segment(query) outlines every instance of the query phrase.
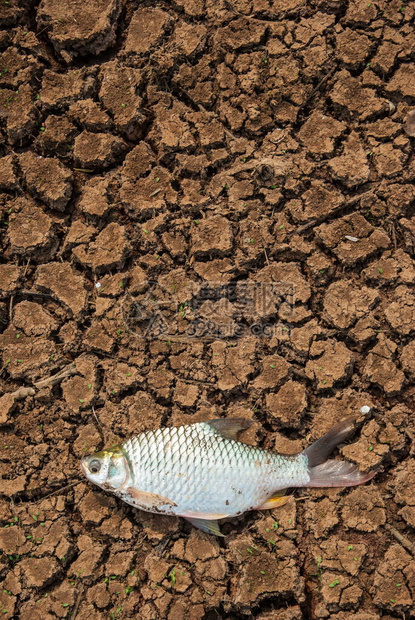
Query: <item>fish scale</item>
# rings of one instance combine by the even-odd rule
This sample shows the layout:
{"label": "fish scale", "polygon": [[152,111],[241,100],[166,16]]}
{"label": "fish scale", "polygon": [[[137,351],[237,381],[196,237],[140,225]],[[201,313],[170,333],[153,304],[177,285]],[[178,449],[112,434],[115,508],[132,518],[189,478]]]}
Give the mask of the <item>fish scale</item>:
{"label": "fish scale", "polygon": [[206,422],[192,425],[146,432],[125,442],[122,447],[130,465],[131,484],[142,491],[164,496],[176,504],[159,510],[171,514],[182,514],[189,512],[224,514],[238,514],[261,505],[275,491],[291,486],[308,483],[307,460],[301,455],[285,457],[223,437]]}

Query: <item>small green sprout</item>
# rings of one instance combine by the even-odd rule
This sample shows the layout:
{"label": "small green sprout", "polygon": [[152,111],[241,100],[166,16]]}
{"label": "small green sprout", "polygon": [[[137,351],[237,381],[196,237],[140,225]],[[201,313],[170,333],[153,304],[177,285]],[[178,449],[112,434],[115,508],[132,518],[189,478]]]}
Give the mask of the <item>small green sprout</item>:
{"label": "small green sprout", "polygon": [[179,306],[179,313],[182,318],[186,317],[185,316],[185,308],[188,306],[187,301]]}
{"label": "small green sprout", "polygon": [[329,587],[332,588],[339,584],[341,582],[337,579],[336,579],[331,583],[330,582]]}

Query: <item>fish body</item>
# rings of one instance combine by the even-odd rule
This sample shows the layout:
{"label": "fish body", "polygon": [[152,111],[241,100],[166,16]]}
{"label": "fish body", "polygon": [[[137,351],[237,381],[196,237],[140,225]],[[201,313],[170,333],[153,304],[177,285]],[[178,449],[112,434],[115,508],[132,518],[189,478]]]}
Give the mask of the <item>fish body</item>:
{"label": "fish body", "polygon": [[300,454],[293,457],[285,457],[224,437],[210,424],[200,423],[176,428],[166,428],[141,434],[122,444],[122,449],[131,465],[131,486],[169,498],[175,505],[160,507],[159,512],[183,516],[196,513],[201,515],[216,514],[234,516],[259,507],[276,491],[294,486],[305,486],[309,481],[306,456]]}
{"label": "fish body", "polygon": [[203,530],[220,534],[215,520],[241,514],[249,510],[274,507],[285,503],[284,490],[290,487],[323,486],[348,486],[368,481],[374,474],[361,474],[353,464],[342,461],[326,461],[327,455],[351,430],[350,421],[341,423],[302,453],[292,456],[285,456],[242,443],[236,439],[237,433],[250,425],[249,421],[237,419],[220,419],[213,421],[147,431],[131,438],[115,450],[92,455],[83,459],[82,467],[87,478],[134,507],[151,512],[185,517]]}

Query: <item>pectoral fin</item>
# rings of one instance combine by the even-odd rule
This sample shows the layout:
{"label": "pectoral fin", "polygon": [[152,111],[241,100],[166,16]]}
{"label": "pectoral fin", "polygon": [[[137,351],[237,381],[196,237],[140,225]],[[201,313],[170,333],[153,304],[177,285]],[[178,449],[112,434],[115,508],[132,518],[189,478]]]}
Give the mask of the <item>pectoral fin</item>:
{"label": "pectoral fin", "polygon": [[212,520],[186,517],[186,520],[190,523],[195,527],[209,534],[217,536],[224,537],[224,536],[220,531],[218,522],[216,520]]}
{"label": "pectoral fin", "polygon": [[168,498],[157,494],[142,491],[133,487],[128,487],[126,491],[139,505],[147,508],[150,510],[154,508],[158,508],[164,505],[177,506],[177,504]]}
{"label": "pectoral fin", "polygon": [[283,506],[288,502],[291,496],[284,496],[285,490],[283,490],[276,493],[257,508],[258,510],[267,509],[271,509]]}

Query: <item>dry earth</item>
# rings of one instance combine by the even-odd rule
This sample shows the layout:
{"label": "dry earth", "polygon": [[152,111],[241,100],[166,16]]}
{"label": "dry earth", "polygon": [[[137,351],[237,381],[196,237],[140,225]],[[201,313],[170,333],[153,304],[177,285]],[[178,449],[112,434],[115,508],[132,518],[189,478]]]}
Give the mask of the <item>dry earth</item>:
{"label": "dry earth", "polygon": [[[414,618],[415,571],[413,534],[415,529],[414,402],[415,355],[414,244],[415,239],[413,142],[404,131],[406,114],[414,107],[414,5],[400,0],[184,0],[148,2],[129,0],[0,0],[0,247],[1,444],[0,617],[28,620],[51,618],[174,620],[256,619],[265,620],[330,619],[385,620]],[[289,453],[299,451],[339,419],[358,412],[362,405],[372,406],[370,414],[358,417],[358,432],[340,452],[364,469],[381,463],[381,471],[369,485],[351,490],[303,490],[281,510],[251,514],[222,526],[228,537],[220,541],[196,531],[182,520],[140,513],[82,482],[76,485],[82,455],[145,429],[224,416],[244,416],[256,420],[245,441]],[[76,373],[19,401],[11,393],[56,373],[73,362]]]}

